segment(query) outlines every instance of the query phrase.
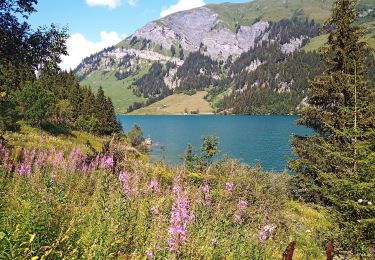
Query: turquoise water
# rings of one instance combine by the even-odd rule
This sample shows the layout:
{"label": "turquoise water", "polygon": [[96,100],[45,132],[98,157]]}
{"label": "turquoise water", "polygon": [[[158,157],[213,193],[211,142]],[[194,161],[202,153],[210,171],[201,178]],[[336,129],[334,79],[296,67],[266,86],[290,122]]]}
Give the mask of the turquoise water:
{"label": "turquoise water", "polygon": [[217,135],[220,139],[220,144],[221,156],[226,154],[230,156],[238,159],[247,164],[254,165],[259,162],[265,170],[283,171],[287,164],[287,159],[291,157],[290,146],[289,140],[292,134],[307,135],[312,134],[309,129],[296,125],[297,116],[227,116],[205,115],[183,116],[125,116],[118,116],[118,118],[126,132],[135,124],[140,125],[143,130],[146,137],[151,137],[153,141],[151,156],[153,160],[164,160],[168,163],[173,164],[178,164],[182,162],[181,158],[188,142],[198,149],[201,143],[201,137],[207,135]]}

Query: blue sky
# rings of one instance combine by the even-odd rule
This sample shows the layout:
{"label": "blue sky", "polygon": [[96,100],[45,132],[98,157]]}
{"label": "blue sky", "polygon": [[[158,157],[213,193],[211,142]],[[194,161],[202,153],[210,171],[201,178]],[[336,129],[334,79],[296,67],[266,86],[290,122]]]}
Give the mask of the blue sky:
{"label": "blue sky", "polygon": [[[70,56],[64,57],[62,67],[65,69],[73,68],[78,65],[81,59],[106,47],[115,44],[127,36],[131,35],[137,29],[151,21],[173,12],[181,10],[188,9],[206,4],[226,2],[223,0],[123,0],[39,0],[37,7],[38,12],[34,14],[30,17],[30,23],[35,27],[54,23],[64,26],[68,26],[71,37],[67,43]],[[247,2],[250,0],[228,0],[231,2]]]}

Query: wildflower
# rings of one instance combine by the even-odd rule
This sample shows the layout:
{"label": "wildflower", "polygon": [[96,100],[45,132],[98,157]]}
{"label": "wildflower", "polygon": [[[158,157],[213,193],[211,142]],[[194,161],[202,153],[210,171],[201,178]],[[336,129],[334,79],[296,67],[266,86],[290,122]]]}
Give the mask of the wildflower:
{"label": "wildflower", "polygon": [[234,185],[234,183],[232,182],[228,182],[225,184],[225,188],[228,192],[232,192]]}
{"label": "wildflower", "polygon": [[119,175],[119,179],[122,185],[123,191],[125,195],[126,195],[129,199],[132,193],[129,182],[130,180],[130,176],[128,172],[124,171],[122,171]]}
{"label": "wildflower", "polygon": [[182,196],[180,187],[177,185],[173,188],[174,194],[174,202],[172,208],[170,222],[170,226],[168,230],[170,236],[167,240],[169,246],[169,250],[172,252],[179,253],[183,244],[187,242],[187,226],[195,219],[194,215],[189,212],[189,203],[188,199],[187,199]]}
{"label": "wildflower", "polygon": [[159,213],[159,209],[158,206],[152,206],[151,209],[151,211],[154,216],[158,214]]}
{"label": "wildflower", "polygon": [[56,179],[57,175],[55,171],[54,170],[51,174],[51,178],[52,180]]}
{"label": "wildflower", "polygon": [[57,155],[57,159],[60,160],[64,159],[63,158],[63,154],[62,151],[59,151]]}
{"label": "wildflower", "polygon": [[243,216],[244,215],[246,214],[246,212],[248,205],[247,201],[243,200],[240,200],[238,204],[237,212],[235,214],[235,220],[239,223]]}
{"label": "wildflower", "polygon": [[217,239],[215,238],[211,240],[211,244],[214,246],[218,245],[217,244]]}
{"label": "wildflower", "polygon": [[263,242],[267,239],[267,234],[265,229],[264,228],[260,230],[259,235],[259,239],[262,243]]}
{"label": "wildflower", "polygon": [[210,189],[209,185],[204,185],[202,189],[203,189],[204,194],[204,198],[206,207],[209,207],[211,204]]}
{"label": "wildflower", "polygon": [[150,186],[153,193],[156,194],[160,193],[159,185],[157,180],[156,179],[152,179],[150,183]]}
{"label": "wildflower", "polygon": [[112,156],[105,156],[101,158],[100,167],[100,168],[104,170],[107,169],[112,171],[112,170],[114,166],[114,161]]}
{"label": "wildflower", "polygon": [[148,250],[147,253],[147,258],[149,259],[153,259],[154,257],[153,251],[152,250]]}
{"label": "wildflower", "polygon": [[37,159],[35,163],[35,166],[39,168],[42,167],[46,160],[47,156],[48,155],[44,152],[40,152],[38,155]]}
{"label": "wildflower", "polygon": [[276,225],[272,224],[271,225],[267,225],[262,228],[259,234],[259,238],[261,242],[263,242],[272,236],[276,228]]}

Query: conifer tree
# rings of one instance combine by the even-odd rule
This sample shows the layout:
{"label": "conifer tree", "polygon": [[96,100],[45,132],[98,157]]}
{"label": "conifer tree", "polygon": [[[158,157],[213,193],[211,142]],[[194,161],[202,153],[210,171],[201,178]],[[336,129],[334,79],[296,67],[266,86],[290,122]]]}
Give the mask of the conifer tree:
{"label": "conifer tree", "polygon": [[302,111],[302,117],[298,123],[311,128],[315,131],[315,135],[307,137],[299,136],[294,136],[292,140],[293,152],[298,158],[290,162],[290,167],[296,174],[293,181],[294,187],[294,195],[307,201],[318,203],[331,207],[337,212],[340,226],[344,232],[350,230],[342,236],[344,244],[347,248],[358,248],[359,243],[369,243],[375,239],[375,211],[373,203],[375,198],[375,94],[368,81],[368,67],[366,67],[366,57],[371,54],[364,40],[364,30],[355,24],[358,13],[355,10],[357,0],[336,0],[332,15],[325,24],[325,29],[329,35],[327,44],[320,50],[322,57],[327,65],[325,72],[314,79],[310,84],[308,103],[311,105]]}

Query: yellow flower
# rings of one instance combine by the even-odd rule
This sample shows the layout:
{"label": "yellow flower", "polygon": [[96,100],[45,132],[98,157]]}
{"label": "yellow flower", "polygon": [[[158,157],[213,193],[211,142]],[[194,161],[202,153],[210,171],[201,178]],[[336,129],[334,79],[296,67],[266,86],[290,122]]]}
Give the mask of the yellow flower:
{"label": "yellow flower", "polygon": [[6,96],[6,92],[0,92],[0,97],[5,97]]}

